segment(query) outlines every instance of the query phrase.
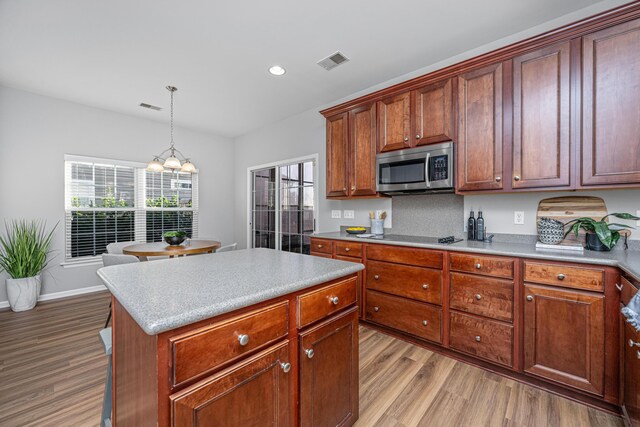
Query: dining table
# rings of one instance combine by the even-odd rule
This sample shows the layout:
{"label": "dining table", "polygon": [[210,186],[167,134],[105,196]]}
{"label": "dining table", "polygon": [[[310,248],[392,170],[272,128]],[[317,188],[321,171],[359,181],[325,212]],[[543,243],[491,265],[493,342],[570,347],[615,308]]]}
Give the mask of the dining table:
{"label": "dining table", "polygon": [[213,240],[188,239],[188,240],[179,245],[170,245],[164,242],[139,243],[123,248],[123,254],[137,256],[142,262],[149,256],[167,256],[171,258],[189,255],[212,253],[221,247],[221,242]]}

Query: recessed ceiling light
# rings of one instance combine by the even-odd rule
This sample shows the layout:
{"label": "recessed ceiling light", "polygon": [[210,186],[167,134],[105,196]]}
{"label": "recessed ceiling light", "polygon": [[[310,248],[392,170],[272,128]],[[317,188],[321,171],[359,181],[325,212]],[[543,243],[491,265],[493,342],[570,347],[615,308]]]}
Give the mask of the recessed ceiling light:
{"label": "recessed ceiling light", "polygon": [[278,65],[275,65],[269,68],[269,73],[275,76],[281,76],[285,74],[286,72],[285,68]]}

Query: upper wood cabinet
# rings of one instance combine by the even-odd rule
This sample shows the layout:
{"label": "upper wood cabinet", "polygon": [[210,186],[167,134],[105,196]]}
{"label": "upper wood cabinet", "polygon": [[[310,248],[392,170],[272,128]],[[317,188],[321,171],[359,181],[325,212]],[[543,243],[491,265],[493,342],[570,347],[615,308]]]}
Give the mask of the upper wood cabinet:
{"label": "upper wood cabinet", "polygon": [[348,119],[349,123],[349,162],[350,166],[349,177],[350,184],[349,193],[350,196],[372,196],[376,195],[376,164],[375,160],[376,152],[376,103],[370,104],[372,105],[356,108],[349,111]]}
{"label": "upper wood cabinet", "polygon": [[570,99],[571,95],[570,78],[570,43],[566,42],[548,47],[517,57],[513,59],[513,130],[512,189],[528,188],[570,186],[570,128],[572,121],[570,115]]}
{"label": "upper wood cabinet", "polygon": [[411,96],[409,92],[401,94],[384,99],[377,102],[378,116],[378,152],[383,152],[409,148],[412,146],[410,120],[411,102]]}
{"label": "upper wood cabinet", "polygon": [[330,117],[326,119],[326,193],[327,197],[348,197],[348,114],[344,113]]}
{"label": "upper wood cabinet", "polygon": [[503,98],[502,63],[498,63],[460,75],[458,79],[458,109],[459,119],[457,149],[457,164],[458,190],[487,190],[503,188],[503,158],[502,154],[503,146],[502,130]]}
{"label": "upper wood cabinet", "polygon": [[590,34],[583,38],[582,67],[583,72],[582,115],[582,185],[640,184],[640,20],[637,19]]}
{"label": "upper wood cabinet", "polygon": [[417,146],[440,142],[448,141],[454,139],[454,129],[453,88],[454,79],[445,79],[447,80],[425,86],[416,90],[412,91],[412,134],[414,139],[413,145]]}

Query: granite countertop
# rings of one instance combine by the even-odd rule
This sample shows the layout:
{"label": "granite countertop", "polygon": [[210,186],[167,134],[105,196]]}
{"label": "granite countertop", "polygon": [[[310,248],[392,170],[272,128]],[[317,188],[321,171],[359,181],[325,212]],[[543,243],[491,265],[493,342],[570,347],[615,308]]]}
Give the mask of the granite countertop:
{"label": "granite countertop", "polygon": [[516,243],[498,242],[488,243],[464,240],[453,244],[441,244],[434,242],[432,238],[418,236],[386,235],[384,239],[361,238],[341,232],[316,233],[313,237],[352,241],[366,243],[374,243],[436,249],[487,254],[551,260],[614,266],[618,267],[636,279],[640,281],[640,251],[625,250],[615,250],[608,252],[599,252],[586,250],[582,253],[578,252],[545,250],[536,249],[535,244],[527,243]]}
{"label": "granite countertop", "polygon": [[360,264],[267,249],[250,249],[228,252],[105,267],[98,270],[98,274],[113,295],[147,334],[153,335],[232,311],[358,272],[365,267]]}

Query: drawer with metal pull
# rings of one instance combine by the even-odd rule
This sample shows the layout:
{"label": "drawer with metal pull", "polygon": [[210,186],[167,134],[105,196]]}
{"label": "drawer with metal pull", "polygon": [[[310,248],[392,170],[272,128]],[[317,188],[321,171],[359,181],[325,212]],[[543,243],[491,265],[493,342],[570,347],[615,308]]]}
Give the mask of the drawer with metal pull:
{"label": "drawer with metal pull", "polygon": [[554,264],[537,262],[528,260],[524,262],[524,281],[527,282],[560,286],[593,291],[604,291],[604,269],[601,269],[593,267],[571,266],[564,264]]}
{"label": "drawer with metal pull", "polygon": [[376,323],[428,340],[438,343],[442,343],[441,334],[441,319],[442,313],[441,308],[427,304],[370,290],[366,291],[366,320]]}
{"label": "drawer with metal pull", "polygon": [[366,270],[367,278],[367,288],[400,296],[439,305],[441,304],[442,284],[442,271],[440,270],[376,261],[368,261]]}
{"label": "drawer with metal pull", "polygon": [[462,273],[452,272],[450,275],[450,308],[459,310],[492,318],[499,320],[511,322],[513,319],[513,314],[514,286],[512,281],[508,280],[477,276]]}
{"label": "drawer with metal pull", "polygon": [[367,246],[366,251],[368,260],[375,260],[403,264],[442,269],[443,267],[443,252],[418,248],[392,246],[388,245],[373,244]]}
{"label": "drawer with metal pull", "polygon": [[172,382],[174,386],[182,383],[203,373],[212,371],[218,367],[287,336],[288,330],[288,302],[284,301],[279,303],[213,324],[188,333],[170,338],[169,343],[173,360],[173,375]]}
{"label": "drawer with metal pull", "polygon": [[360,243],[340,241],[335,241],[335,251],[336,255],[346,256],[353,257],[362,257],[362,244]]}
{"label": "drawer with metal pull", "polygon": [[332,254],[333,250],[333,241],[329,240],[314,238],[310,239],[311,246],[310,251],[319,253]]}
{"label": "drawer with metal pull", "polygon": [[353,277],[319,289],[305,293],[297,297],[298,317],[298,327],[301,328],[331,315],[345,308],[356,304],[357,298],[356,294],[357,290],[357,278]]}
{"label": "drawer with metal pull", "polygon": [[450,270],[457,271],[510,279],[514,278],[514,259],[502,257],[494,257],[465,254],[452,253],[450,256]]}
{"label": "drawer with metal pull", "polygon": [[621,294],[621,303],[626,306],[635,295],[638,291],[638,289],[632,282],[628,280],[624,277],[621,277],[621,282],[617,286]]}
{"label": "drawer with metal pull", "polygon": [[478,317],[455,312],[450,312],[450,348],[457,350],[503,365],[511,367],[513,364],[513,327],[508,324]]}

